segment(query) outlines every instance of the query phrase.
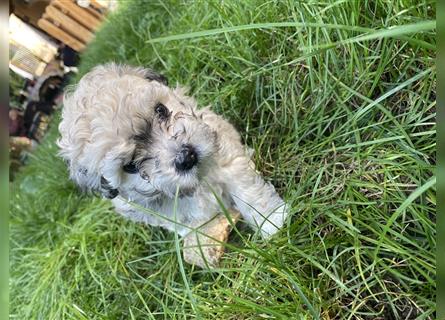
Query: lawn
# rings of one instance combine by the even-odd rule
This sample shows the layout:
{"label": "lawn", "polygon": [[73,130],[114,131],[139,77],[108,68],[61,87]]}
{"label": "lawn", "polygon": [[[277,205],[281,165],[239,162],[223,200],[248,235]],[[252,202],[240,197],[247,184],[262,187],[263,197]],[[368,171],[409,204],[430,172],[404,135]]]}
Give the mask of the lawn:
{"label": "lawn", "polygon": [[268,242],[260,240],[245,226],[238,227],[244,236],[234,235],[220,268],[208,271],[182,264],[175,235],[160,229],[126,221],[115,213],[109,201],[82,194],[68,178],[66,166],[57,155],[57,119],[44,141],[11,185],[10,214],[10,319],[415,319],[435,319],[436,259],[435,161],[436,134],[435,2],[425,1],[204,1],[123,1],[121,7],[102,28],[81,59],[80,76],[96,65],[110,60],[151,67],[165,74],[171,85],[178,83],[189,86],[201,106],[209,105],[232,122],[241,133],[244,142],[255,150],[254,161],[267,180],[273,183],[291,207],[291,216],[283,230]]}

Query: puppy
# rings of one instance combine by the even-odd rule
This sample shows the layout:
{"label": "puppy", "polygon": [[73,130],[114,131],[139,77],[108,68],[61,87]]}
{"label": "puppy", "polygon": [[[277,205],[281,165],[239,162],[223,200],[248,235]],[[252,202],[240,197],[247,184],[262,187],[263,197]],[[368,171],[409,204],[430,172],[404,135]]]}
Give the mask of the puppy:
{"label": "puppy", "polygon": [[59,128],[61,136],[58,142],[60,154],[68,163],[70,176],[78,185],[87,190],[96,190],[112,200],[117,212],[133,220],[156,226],[160,226],[184,236],[192,229],[200,226],[222,212],[221,206],[238,209],[244,219],[255,229],[259,229],[264,237],[270,237],[282,227],[288,213],[287,207],[270,183],[265,182],[257,172],[246,149],[241,142],[240,136],[233,126],[208,108],[198,109],[196,101],[187,95],[184,88],[168,88],[166,78],[148,69],[110,63],[96,67],[82,78],[76,87],[65,92],[62,119]]}

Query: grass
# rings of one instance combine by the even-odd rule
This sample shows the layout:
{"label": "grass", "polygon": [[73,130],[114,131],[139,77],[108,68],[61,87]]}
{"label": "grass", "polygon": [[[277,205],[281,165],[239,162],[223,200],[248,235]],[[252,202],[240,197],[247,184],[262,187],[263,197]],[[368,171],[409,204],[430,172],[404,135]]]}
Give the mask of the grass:
{"label": "grass", "polygon": [[435,319],[435,282],[435,131],[436,86],[435,51],[435,3],[426,1],[241,1],[184,1],[124,1],[120,10],[111,17],[82,56],[81,75],[97,64],[111,60],[153,67],[168,76],[171,84],[187,84],[202,106],[208,105],[231,121],[240,131],[245,142],[255,150],[254,161],[267,180],[273,183],[291,206],[292,215],[285,228],[268,242],[259,241],[245,226],[240,226],[242,236],[235,234],[220,269],[205,271],[183,264],[180,260],[178,240],[173,233],[127,221],[116,215],[108,201],[81,194],[68,179],[65,166],[56,155],[57,128],[55,122],[46,139],[11,186],[10,253],[10,318],[15,319],[194,319]]}

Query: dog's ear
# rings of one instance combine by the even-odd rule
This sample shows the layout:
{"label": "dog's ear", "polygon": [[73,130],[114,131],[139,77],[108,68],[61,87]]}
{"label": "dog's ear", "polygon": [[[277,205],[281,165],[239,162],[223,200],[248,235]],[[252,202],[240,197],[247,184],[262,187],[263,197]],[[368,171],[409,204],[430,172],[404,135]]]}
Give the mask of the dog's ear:
{"label": "dog's ear", "polygon": [[106,198],[111,199],[115,198],[119,193],[120,192],[116,189],[112,188],[107,180],[102,176],[101,178],[100,187],[100,191],[103,197],[104,196]]}
{"label": "dog's ear", "polygon": [[149,69],[147,69],[145,75],[145,79],[152,81],[156,81],[168,86],[168,78],[161,74]]}

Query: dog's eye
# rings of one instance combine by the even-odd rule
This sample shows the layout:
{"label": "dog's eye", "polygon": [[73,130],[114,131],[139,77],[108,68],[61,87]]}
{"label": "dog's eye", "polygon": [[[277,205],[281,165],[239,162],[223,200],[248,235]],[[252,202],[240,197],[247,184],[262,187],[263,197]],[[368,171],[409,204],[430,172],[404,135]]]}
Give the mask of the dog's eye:
{"label": "dog's eye", "polygon": [[124,173],[125,172],[130,174],[134,174],[138,172],[139,171],[135,163],[133,161],[123,166]]}
{"label": "dog's eye", "polygon": [[166,106],[161,103],[158,103],[155,107],[155,111],[158,116],[161,120],[165,120],[169,118],[170,113]]}

